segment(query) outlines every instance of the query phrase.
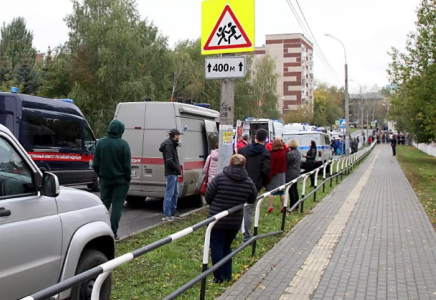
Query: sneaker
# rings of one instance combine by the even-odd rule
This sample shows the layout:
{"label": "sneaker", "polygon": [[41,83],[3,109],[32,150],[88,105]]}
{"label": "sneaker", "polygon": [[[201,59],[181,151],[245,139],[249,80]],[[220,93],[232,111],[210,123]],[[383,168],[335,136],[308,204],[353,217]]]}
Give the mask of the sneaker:
{"label": "sneaker", "polygon": [[271,207],[271,208],[268,209],[267,213],[270,213],[275,209]]}
{"label": "sneaker", "polygon": [[177,211],[171,215],[174,219],[181,219],[182,218],[178,211]]}
{"label": "sneaker", "polygon": [[163,221],[168,222],[173,222],[174,221],[174,217],[170,216],[166,216],[162,218]]}
{"label": "sneaker", "polygon": [[120,238],[116,233],[114,236],[115,241],[119,241],[120,239]]}

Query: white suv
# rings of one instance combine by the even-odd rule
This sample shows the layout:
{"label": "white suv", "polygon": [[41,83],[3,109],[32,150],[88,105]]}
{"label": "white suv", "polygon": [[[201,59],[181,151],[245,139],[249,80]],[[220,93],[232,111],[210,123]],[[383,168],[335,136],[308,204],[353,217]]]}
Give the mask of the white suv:
{"label": "white suv", "polygon": [[[98,197],[89,193],[70,188],[59,187],[57,176],[50,173],[42,173],[8,129],[0,124],[0,282],[1,300],[14,300],[30,295],[107,261],[115,256],[115,246],[108,213]],[[72,289],[60,293],[56,299],[84,300],[90,298],[91,288],[95,278]],[[110,299],[111,280],[109,276],[103,286],[100,299]]]}

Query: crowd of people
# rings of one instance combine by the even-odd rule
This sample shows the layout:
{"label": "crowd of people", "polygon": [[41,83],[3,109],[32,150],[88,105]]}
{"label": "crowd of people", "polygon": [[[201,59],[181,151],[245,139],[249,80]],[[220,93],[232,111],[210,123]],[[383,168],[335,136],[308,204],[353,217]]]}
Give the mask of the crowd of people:
{"label": "crowd of people", "polygon": [[[211,249],[212,263],[215,264],[231,252],[231,245],[240,229],[243,234],[243,241],[247,242],[251,237],[251,230],[254,210],[256,206],[256,198],[261,190],[272,191],[278,187],[299,177],[301,170],[301,155],[298,149],[298,142],[292,138],[287,144],[283,142],[281,136],[277,135],[274,140],[267,142],[268,132],[264,129],[258,129],[255,135],[254,141],[250,142],[250,135],[243,135],[237,142],[237,154],[233,155],[228,166],[224,168],[222,173],[217,174],[218,170],[212,163],[217,155],[218,149],[213,151],[207,159],[203,172],[208,175],[210,180],[205,195],[206,202],[210,205],[208,217],[229,209],[239,204],[247,203],[244,208],[218,221],[211,233]],[[232,261],[230,260],[214,273],[214,281],[219,283],[225,281],[230,281],[232,277]],[[306,159],[305,171],[309,172],[315,168],[316,146],[315,142],[311,140],[309,151],[303,155]],[[283,213],[284,191],[279,191],[269,195],[269,199],[267,214],[271,214],[274,210],[274,200],[276,196],[280,199]],[[294,183],[289,190],[290,200],[290,208],[296,205],[299,199],[298,186]],[[311,185],[314,186],[314,177],[311,175]]]}

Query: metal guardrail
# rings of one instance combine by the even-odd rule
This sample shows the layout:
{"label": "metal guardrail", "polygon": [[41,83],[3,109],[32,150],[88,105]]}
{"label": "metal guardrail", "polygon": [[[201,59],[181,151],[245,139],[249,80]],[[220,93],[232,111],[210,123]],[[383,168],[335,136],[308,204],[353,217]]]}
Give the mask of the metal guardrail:
{"label": "metal guardrail", "polygon": [[[316,192],[322,187],[325,191],[325,184],[330,180],[330,188],[334,177],[338,184],[338,178],[344,174],[348,174],[355,164],[367,155],[374,147],[377,143],[373,143],[370,147],[365,148],[349,156],[332,160],[327,162],[323,165],[273,190],[267,192],[257,197],[255,216],[253,237],[221,260],[211,268],[207,268],[209,256],[210,234],[213,227],[218,220],[234,212],[243,208],[242,204],[222,212],[164,238],[143,247],[132,252],[123,255],[54,285],[32,295],[23,298],[20,300],[34,300],[55,299],[59,293],[82,283],[87,280],[97,277],[92,293],[91,300],[98,300],[102,284],[113,269],[134,259],[156,249],[188,235],[201,228],[207,225],[208,227],[206,232],[203,253],[203,269],[201,274],[178,289],[163,299],[173,299],[187,290],[197,283],[202,281],[200,296],[202,300],[205,298],[206,279],[209,274],[216,270],[233,257],[251,244],[252,246],[252,255],[255,254],[257,240],[284,232],[286,218],[286,214],[293,211],[299,205],[302,213],[304,210],[304,202],[313,195],[316,202]],[[260,208],[263,200],[273,193],[285,190],[285,198],[283,208],[281,230],[264,234],[258,235],[258,230],[260,214]],[[287,211],[287,206],[289,199],[289,190],[293,184],[297,184],[299,180],[303,180],[302,191],[302,197]],[[306,180],[311,174],[315,175],[314,189],[309,194],[305,195],[306,191]],[[323,182],[318,186],[318,176],[321,169],[323,169]],[[326,170],[330,165],[330,176],[326,177]],[[336,173],[334,174],[334,168],[336,162]]]}

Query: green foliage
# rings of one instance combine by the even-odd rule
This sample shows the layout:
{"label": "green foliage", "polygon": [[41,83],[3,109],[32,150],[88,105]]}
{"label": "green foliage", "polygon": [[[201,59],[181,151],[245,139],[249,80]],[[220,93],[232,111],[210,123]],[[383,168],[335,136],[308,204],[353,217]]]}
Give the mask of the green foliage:
{"label": "green foliage", "polygon": [[391,82],[398,85],[398,89],[393,96],[390,114],[390,117],[397,121],[397,126],[403,130],[410,132],[418,142],[427,142],[436,139],[436,104],[435,99],[436,67],[434,64],[436,57],[436,0],[422,0],[417,12],[418,21],[416,23],[416,31],[409,34],[406,43],[406,53],[401,53],[393,47],[390,53],[392,60],[390,64],[388,72]]}
{"label": "green foliage", "polygon": [[254,64],[252,82],[253,95],[256,101],[256,117],[261,118],[278,119],[279,115],[278,106],[278,96],[276,93],[278,75],[275,71],[275,61],[271,56],[266,55],[254,60]]}
{"label": "green foliage", "polygon": [[33,39],[33,33],[27,30],[24,18],[20,17],[18,18],[14,18],[10,24],[6,24],[4,23],[0,31],[1,35],[0,48],[0,82],[2,90],[7,88],[10,92],[10,85],[19,86],[20,93],[31,94],[36,94],[38,88],[40,84],[38,74],[34,67],[36,52],[32,45]]}
{"label": "green foliage", "polygon": [[34,49],[32,44],[33,40],[33,33],[27,30],[25,20],[21,17],[17,17],[19,18],[14,18],[10,24],[4,24],[0,30],[1,37],[0,46],[0,58],[8,60],[11,64],[11,68],[15,68],[21,62],[24,55],[29,61],[34,62],[36,55],[36,50]]}
{"label": "green foliage", "polygon": [[73,3],[73,13],[66,18],[67,25],[70,31],[67,49],[71,56],[71,82],[75,82],[68,97],[74,98],[81,109],[87,117],[98,135],[104,134],[107,125],[113,117],[116,105],[120,102],[131,101],[142,101],[149,97],[164,97],[169,86],[169,74],[166,67],[170,61],[167,39],[159,35],[156,27],[146,21],[141,21],[134,0],[111,0],[105,1],[95,0],[75,1]]}
{"label": "green foliage", "polygon": [[344,116],[342,103],[343,97],[343,91],[335,86],[330,86],[326,83],[317,83],[314,92],[314,104],[303,105],[292,111],[288,111],[285,117],[285,123],[308,123],[320,126],[331,126],[337,120]]}

